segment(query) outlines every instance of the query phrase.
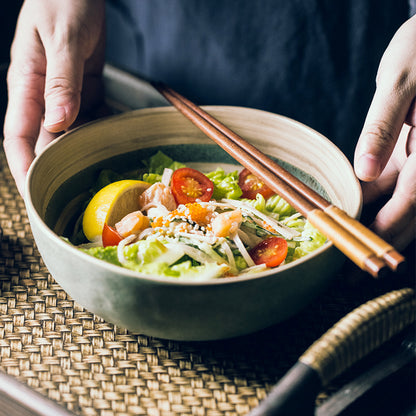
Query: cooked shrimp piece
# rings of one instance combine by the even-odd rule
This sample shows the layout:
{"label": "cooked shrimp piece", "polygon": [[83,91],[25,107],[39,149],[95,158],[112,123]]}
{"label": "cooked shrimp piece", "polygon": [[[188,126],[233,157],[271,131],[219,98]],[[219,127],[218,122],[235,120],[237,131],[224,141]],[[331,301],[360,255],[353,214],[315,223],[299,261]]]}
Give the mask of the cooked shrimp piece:
{"label": "cooked shrimp piece", "polygon": [[117,232],[124,238],[130,235],[139,233],[148,227],[149,227],[149,221],[148,217],[144,215],[141,211],[135,211],[128,214],[124,217],[117,223],[115,225]]}
{"label": "cooked shrimp piece", "polygon": [[221,213],[215,217],[211,224],[213,234],[218,237],[225,237],[234,235],[237,231],[243,219],[242,214],[240,210],[232,210],[234,211],[229,211]]}
{"label": "cooked shrimp piece", "polygon": [[148,188],[140,195],[139,200],[139,205],[142,210],[146,210],[152,207],[165,206],[170,212],[176,208],[176,202],[173,196],[169,187],[160,182],[157,182]]}

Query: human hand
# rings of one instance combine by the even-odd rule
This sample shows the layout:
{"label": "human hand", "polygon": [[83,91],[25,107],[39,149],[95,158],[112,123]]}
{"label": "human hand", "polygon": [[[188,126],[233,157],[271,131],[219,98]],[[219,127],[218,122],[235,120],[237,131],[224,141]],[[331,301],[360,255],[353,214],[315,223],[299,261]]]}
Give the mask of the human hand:
{"label": "human hand", "polygon": [[104,0],[26,0],[21,9],[11,50],[11,61],[7,78],[9,98],[4,125],[4,147],[10,169],[22,196],[26,173],[36,154],[55,138],[57,134],[69,128],[75,121],[80,111],[86,111],[95,107],[102,98],[101,74],[104,61]]}
{"label": "human hand", "polygon": [[357,144],[354,163],[357,176],[363,181],[364,202],[371,202],[383,195],[391,193],[391,197],[377,214],[372,227],[374,231],[394,245],[398,250],[405,248],[416,236],[416,108],[415,104],[416,90],[416,15],[405,23],[396,33],[382,58],[377,75],[377,87],[361,135]]}

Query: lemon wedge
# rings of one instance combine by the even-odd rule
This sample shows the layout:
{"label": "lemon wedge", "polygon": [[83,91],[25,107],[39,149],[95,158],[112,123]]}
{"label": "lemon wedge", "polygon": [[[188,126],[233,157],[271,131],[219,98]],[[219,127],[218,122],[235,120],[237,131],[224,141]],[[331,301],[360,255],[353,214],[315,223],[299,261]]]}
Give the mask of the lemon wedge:
{"label": "lemon wedge", "polygon": [[122,180],[107,185],[95,194],[89,203],[84,213],[82,226],[85,235],[89,241],[95,241],[101,237],[105,222],[109,225],[113,226],[130,212],[139,210],[139,197],[143,191],[149,187],[149,183],[137,180]]}

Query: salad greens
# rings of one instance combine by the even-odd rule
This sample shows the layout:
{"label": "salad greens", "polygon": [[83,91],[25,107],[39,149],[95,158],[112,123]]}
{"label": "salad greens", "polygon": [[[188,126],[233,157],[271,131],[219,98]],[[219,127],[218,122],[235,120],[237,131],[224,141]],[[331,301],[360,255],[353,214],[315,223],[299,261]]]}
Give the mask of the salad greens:
{"label": "salad greens", "polygon": [[[197,199],[188,203],[176,203],[176,208],[168,210],[165,202],[149,190],[155,187],[164,192],[163,198],[174,195],[174,172],[180,169],[192,174],[193,169],[187,167],[159,151],[144,163],[147,171],[137,178],[153,184],[142,195],[146,203],[142,203],[142,211],[149,219],[149,226],[122,238],[118,244],[105,246],[95,243],[80,244],[79,248],[92,256],[122,267],[148,275],[182,279],[205,280],[227,276],[235,276],[263,271],[276,265],[268,260],[262,260],[265,253],[272,252],[274,261],[278,252],[284,250],[284,254],[279,264],[289,263],[308,254],[325,243],[326,238],[315,229],[283,199],[276,194],[266,198],[259,192],[255,199],[245,199],[239,183],[239,171],[227,173],[220,167],[204,175],[213,183],[212,195],[206,202]],[[94,190],[121,179],[120,175],[106,169],[101,174]],[[119,230],[116,223],[114,231]]]}

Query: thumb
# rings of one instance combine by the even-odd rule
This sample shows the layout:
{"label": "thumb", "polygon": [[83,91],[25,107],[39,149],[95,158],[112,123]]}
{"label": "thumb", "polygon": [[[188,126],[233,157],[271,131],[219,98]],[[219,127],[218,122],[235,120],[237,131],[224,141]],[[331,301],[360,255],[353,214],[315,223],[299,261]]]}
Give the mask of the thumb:
{"label": "thumb", "polygon": [[387,92],[382,88],[378,88],[375,94],[355,150],[354,165],[357,176],[364,181],[372,181],[379,177],[386,165],[392,153],[405,119],[412,97],[404,98],[402,94],[396,94],[393,92]]}
{"label": "thumb", "polygon": [[65,51],[50,51],[47,55],[47,62],[44,97],[45,101],[45,113],[44,126],[47,131],[55,133],[62,131],[70,127],[77,117],[80,106],[84,67],[84,59],[77,50],[66,45],[64,47]]}
{"label": "thumb", "polygon": [[416,76],[415,60],[416,56],[416,49],[414,40],[416,36],[416,15],[402,25],[396,33],[385,52],[381,60],[377,76],[377,87],[364,124],[363,129],[357,144],[354,161],[355,169],[358,177],[364,181],[372,181],[379,177],[390,157],[395,145],[412,102],[415,96]]}

